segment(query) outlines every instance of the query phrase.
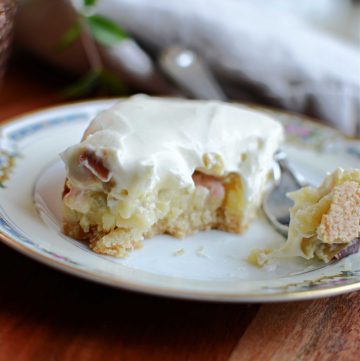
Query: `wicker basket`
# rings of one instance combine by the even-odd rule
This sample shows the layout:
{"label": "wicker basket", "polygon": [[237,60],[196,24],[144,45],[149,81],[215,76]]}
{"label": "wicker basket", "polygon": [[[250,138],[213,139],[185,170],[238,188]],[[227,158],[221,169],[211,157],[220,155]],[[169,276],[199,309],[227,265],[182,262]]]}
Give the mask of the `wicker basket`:
{"label": "wicker basket", "polygon": [[3,77],[5,71],[6,61],[9,53],[12,36],[12,32],[15,14],[16,12],[16,0],[0,0],[0,84]]}

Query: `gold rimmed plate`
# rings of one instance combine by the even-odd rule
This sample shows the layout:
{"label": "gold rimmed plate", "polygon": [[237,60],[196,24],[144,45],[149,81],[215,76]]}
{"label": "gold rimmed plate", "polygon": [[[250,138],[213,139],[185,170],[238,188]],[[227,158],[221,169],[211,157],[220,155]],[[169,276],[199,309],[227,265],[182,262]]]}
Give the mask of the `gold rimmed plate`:
{"label": "gold rimmed plate", "polygon": [[[0,237],[3,242],[23,253],[45,264],[74,275],[115,287],[159,295],[200,300],[243,302],[260,302],[294,300],[329,296],[360,289],[360,255],[356,254],[328,265],[297,259],[284,260],[276,266],[259,269],[247,263],[246,258],[252,248],[275,247],[285,241],[272,228],[261,214],[245,235],[236,235],[218,231],[202,232],[181,240],[164,235],[145,240],[142,248],[133,252],[126,259],[116,259],[93,253],[86,245],[63,235],[61,231],[61,194],[66,170],[57,155],[67,147],[78,142],[90,120],[100,111],[111,106],[116,101],[112,99],[77,103],[48,109],[20,117],[3,125],[1,129],[0,150]],[[336,131],[291,114],[267,109],[262,109],[283,123],[287,136],[285,149],[291,162],[312,183],[317,184],[327,172],[339,167],[360,167],[360,142],[347,139]]]}

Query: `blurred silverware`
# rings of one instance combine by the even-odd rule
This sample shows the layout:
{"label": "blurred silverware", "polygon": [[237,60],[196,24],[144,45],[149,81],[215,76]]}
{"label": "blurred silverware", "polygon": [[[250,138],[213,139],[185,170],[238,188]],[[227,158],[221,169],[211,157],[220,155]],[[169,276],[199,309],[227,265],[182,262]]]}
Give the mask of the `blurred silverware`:
{"label": "blurred silverware", "polygon": [[159,64],[164,73],[181,89],[193,98],[200,99],[226,100],[226,96],[220,87],[209,69],[200,57],[194,52],[188,49],[177,46],[171,46],[162,51],[159,57]]}

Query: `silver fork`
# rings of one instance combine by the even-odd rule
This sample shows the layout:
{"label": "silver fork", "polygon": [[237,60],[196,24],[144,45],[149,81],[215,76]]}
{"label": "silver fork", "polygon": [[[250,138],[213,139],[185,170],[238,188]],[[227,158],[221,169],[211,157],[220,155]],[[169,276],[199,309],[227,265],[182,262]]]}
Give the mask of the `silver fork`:
{"label": "silver fork", "polygon": [[292,206],[292,202],[286,195],[288,193],[309,185],[309,184],[301,174],[301,173],[291,166],[284,151],[280,150],[274,156],[275,163],[274,161],[273,172],[274,184],[265,194],[262,204],[263,210],[267,218],[278,232],[287,237],[289,228],[290,218],[289,208]]}

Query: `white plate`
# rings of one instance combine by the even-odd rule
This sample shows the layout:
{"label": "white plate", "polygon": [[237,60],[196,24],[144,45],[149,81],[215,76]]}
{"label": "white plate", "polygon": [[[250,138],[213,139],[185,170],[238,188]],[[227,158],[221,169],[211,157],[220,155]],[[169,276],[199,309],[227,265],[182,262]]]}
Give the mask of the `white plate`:
{"label": "white plate", "polygon": [[[175,239],[169,236],[160,236],[144,241],[144,247],[131,253],[126,259],[117,259],[95,254],[84,244],[64,236],[60,231],[61,215],[61,195],[64,179],[64,168],[58,156],[61,151],[80,140],[83,131],[95,114],[113,104],[114,100],[101,100],[57,107],[30,114],[9,122],[1,128],[0,150],[0,235],[3,242],[36,260],[71,274],[116,287],[160,295],[192,299],[243,302],[259,302],[302,299],[328,296],[360,289],[360,255],[353,255],[339,262],[328,265],[296,259],[285,261],[275,268],[258,269],[248,264],[246,258],[252,248],[277,246],[284,241],[271,227],[261,215],[245,235],[240,236],[217,231],[202,232],[182,240]],[[325,174],[338,166],[347,167],[360,167],[360,142],[348,141],[336,131],[316,124],[290,114],[268,110],[263,110],[273,115],[283,123],[288,134],[285,148],[292,163],[313,183],[318,183]]]}

